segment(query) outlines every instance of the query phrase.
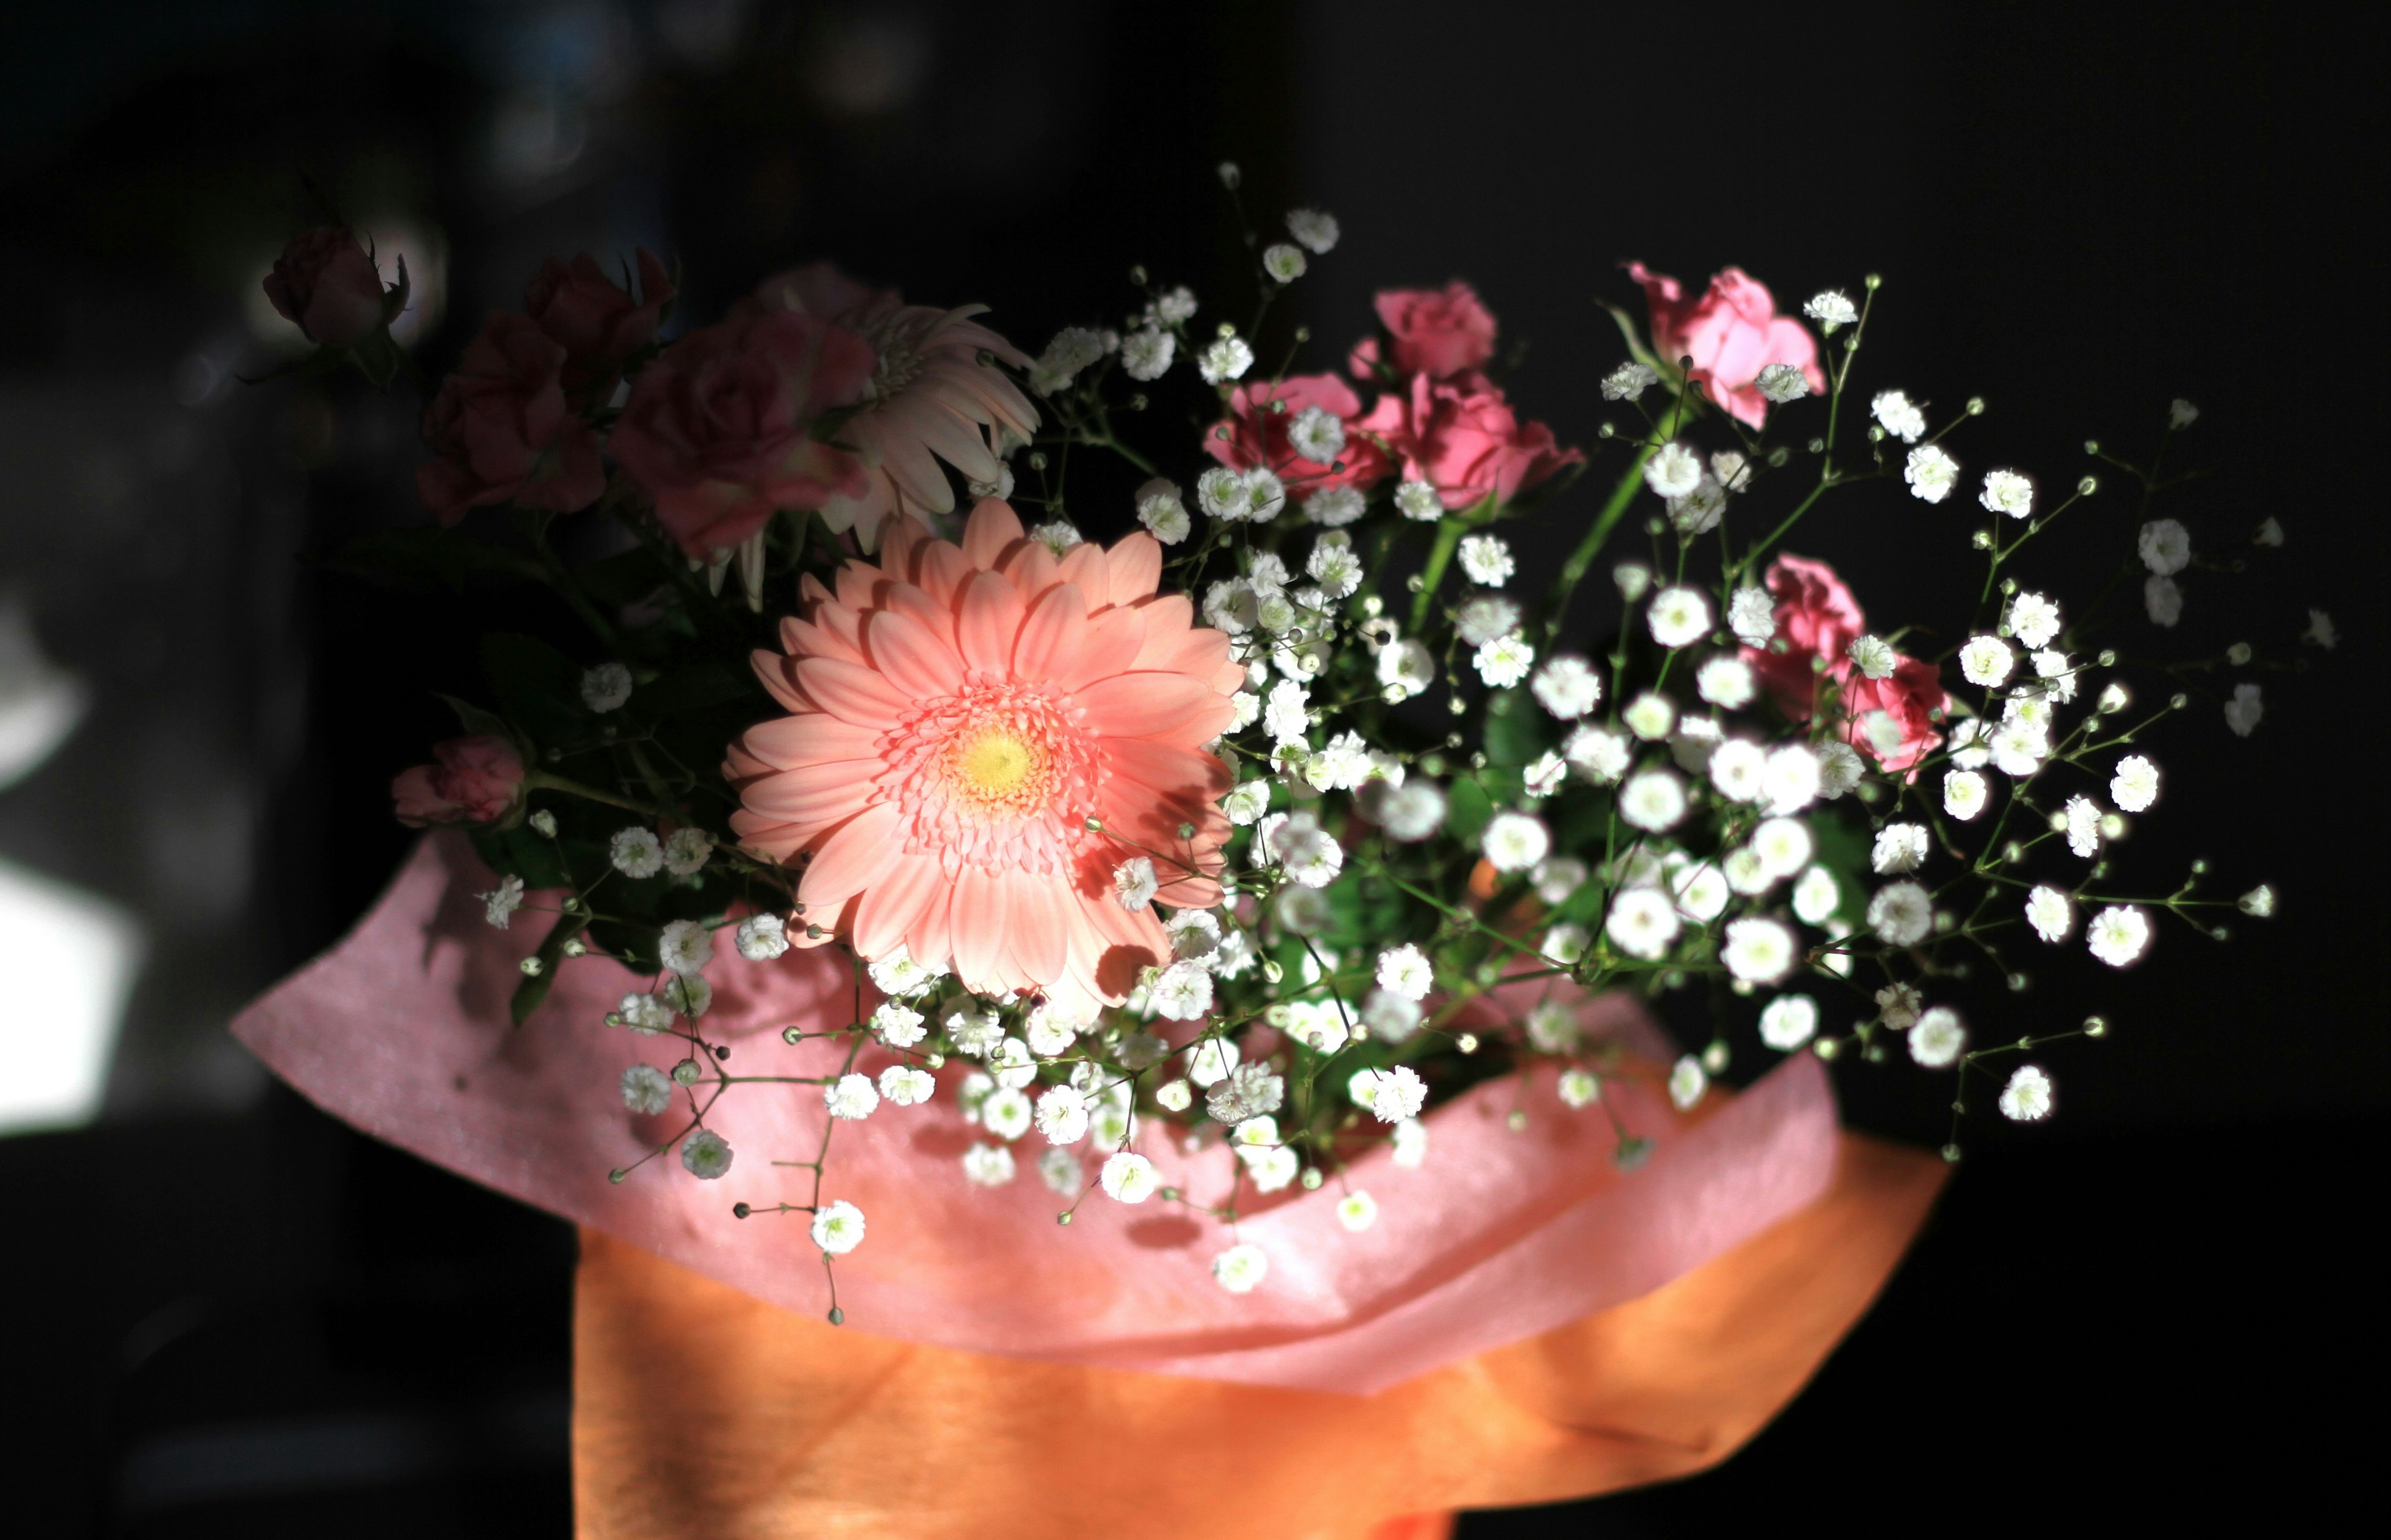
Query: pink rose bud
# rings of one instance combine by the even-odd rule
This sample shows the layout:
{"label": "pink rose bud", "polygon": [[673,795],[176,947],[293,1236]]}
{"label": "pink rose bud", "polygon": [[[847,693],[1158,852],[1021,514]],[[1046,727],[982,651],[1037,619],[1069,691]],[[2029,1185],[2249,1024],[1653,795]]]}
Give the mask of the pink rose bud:
{"label": "pink rose bud", "polygon": [[511,501],[525,507],[562,512],[588,507],[604,492],[605,478],[598,439],[568,404],[562,382],[568,352],[528,317],[495,311],[424,413],[421,432],[436,456],[417,468],[418,490],[422,501],[443,524],[455,524],[469,507]]}
{"label": "pink rose bud", "polygon": [[1402,479],[1429,482],[1448,509],[1467,508],[1492,495],[1498,505],[1506,504],[1565,468],[1584,460],[1580,450],[1559,448],[1548,426],[1539,422],[1520,423],[1501,391],[1477,374],[1467,372],[1441,382],[1423,373],[1413,375],[1407,391],[1387,392],[1355,428],[1382,441],[1400,458]]}
{"label": "pink rose bud", "polygon": [[393,780],[392,790],[397,820],[413,828],[441,824],[497,822],[512,809],[521,794],[525,769],[515,749],[503,738],[486,734],[439,742],[433,749],[436,763],[408,768]]}
{"label": "pink rose bud", "polygon": [[263,282],[264,291],[278,314],[297,325],[309,340],[323,346],[350,347],[384,327],[384,289],[373,263],[346,227],[320,226],[301,231],[291,241]]}
{"label": "pink rose bud", "polygon": [[[1497,323],[1468,284],[1456,281],[1441,290],[1387,290],[1376,295],[1376,310],[1389,337],[1390,359],[1398,372],[1442,379],[1482,366],[1494,353]],[[1368,361],[1376,363],[1375,348]]]}
{"label": "pink rose bud", "polygon": [[662,260],[643,248],[636,254],[640,297],[636,300],[587,253],[567,263],[552,258],[545,262],[525,292],[525,309],[545,334],[566,351],[562,379],[566,397],[577,408],[604,404],[603,397],[611,394],[624,360],[653,343],[665,312],[677,294]]}
{"label": "pink rose bud", "polygon": [[1816,361],[1816,344],[1801,322],[1776,314],[1769,290],[1737,267],[1719,272],[1700,298],[1687,302],[1677,280],[1630,262],[1626,270],[1647,290],[1653,350],[1672,366],[1690,357],[1688,376],[1718,407],[1752,428],[1764,425],[1769,403],[1757,385],[1761,371],[1772,363],[1798,366],[1813,393],[1825,393],[1828,380]]}
{"label": "pink rose bud", "polygon": [[1774,561],[1765,574],[1764,585],[1775,597],[1775,635],[1786,644],[1783,651],[1746,648],[1742,654],[1772,693],[1783,712],[1794,721],[1807,721],[1813,710],[1818,674],[1847,666],[1850,646],[1867,632],[1867,622],[1857,600],[1828,563],[1784,555]]}
{"label": "pink rose bud", "polygon": [[817,509],[834,495],[863,497],[871,489],[862,463],[852,454],[814,440],[810,430],[822,413],[860,400],[877,361],[872,347],[856,333],[813,315],[756,307],[680,338],[639,374],[609,445],[631,479],[653,495],[658,520],[690,557],[703,559],[743,543],[779,508]]}

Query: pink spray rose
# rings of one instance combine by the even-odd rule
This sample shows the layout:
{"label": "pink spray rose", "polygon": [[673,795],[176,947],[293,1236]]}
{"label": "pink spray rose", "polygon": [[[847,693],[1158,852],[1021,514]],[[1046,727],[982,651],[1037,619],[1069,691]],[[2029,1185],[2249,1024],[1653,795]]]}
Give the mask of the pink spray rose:
{"label": "pink spray rose", "polygon": [[1849,646],[1867,631],[1865,617],[1855,597],[1828,563],[1792,556],[1779,556],[1767,571],[1764,584],[1777,600],[1775,610],[1776,635],[1786,643],[1783,652],[1748,648],[1741,651],[1790,719],[1806,721],[1814,707],[1817,673],[1847,664]]}
{"label": "pink spray rose", "polygon": [[1538,421],[1521,425],[1500,391],[1474,373],[1440,382],[1417,373],[1404,391],[1388,391],[1357,427],[1378,435],[1401,460],[1403,478],[1431,483],[1447,509],[1469,507],[1491,494],[1506,504],[1566,466],[1583,462],[1580,450],[1559,448],[1549,428]]}
{"label": "pink spray rose", "polygon": [[511,501],[526,507],[565,512],[587,506],[603,493],[605,478],[597,439],[568,405],[562,382],[568,352],[525,316],[494,311],[423,415],[422,432],[436,456],[417,468],[418,491],[423,502],[443,524],[454,525],[471,507]]}
{"label": "pink spray rose", "polygon": [[835,494],[860,498],[871,489],[857,456],[809,437],[815,422],[824,412],[859,401],[877,362],[870,343],[838,325],[801,313],[756,311],[689,333],[641,371],[612,438],[614,453],[633,480],[654,495],[658,519],[690,556],[703,559],[748,539],[780,508],[815,509]]}
{"label": "pink spray rose", "polygon": [[[1351,387],[1333,374],[1291,377],[1274,385],[1265,380],[1235,388],[1230,397],[1231,415],[1205,434],[1204,448],[1223,464],[1234,468],[1268,467],[1299,495],[1326,486],[1350,486],[1365,490],[1384,478],[1390,467],[1386,454],[1377,442],[1362,431],[1362,403]],[[1343,449],[1326,464],[1304,457],[1289,443],[1290,430],[1301,413],[1316,406],[1341,420],[1346,435]]]}
{"label": "pink spray rose", "polygon": [[276,312],[297,325],[310,340],[327,346],[350,347],[384,325],[384,289],[374,264],[348,228],[324,225],[304,230],[293,237],[262,285]]}
{"label": "pink spray rose", "polygon": [[[1384,290],[1376,295],[1376,310],[1388,337],[1389,360],[1398,374],[1424,374],[1440,380],[1482,366],[1493,354],[1497,323],[1468,284],[1455,280],[1443,289]],[[1357,374],[1372,374],[1380,353],[1374,338],[1357,346],[1353,356]]]}
{"label": "pink spray rose", "polygon": [[497,822],[511,810],[520,795],[525,769],[515,749],[504,739],[488,734],[441,741],[433,750],[436,763],[410,767],[395,777],[392,785],[395,814],[400,823],[416,828],[437,824]]}
{"label": "pink spray rose", "polygon": [[[1821,675],[1835,681],[1842,692],[1842,737],[1890,770],[1907,770],[1942,742],[1932,717],[1947,704],[1933,665],[1897,654],[1893,672],[1882,681],[1868,678],[1852,661],[1848,649],[1868,629],[1857,599],[1827,562],[1782,555],[1772,563],[1764,583],[1777,600],[1774,612],[1777,636],[1785,645],[1782,651],[1745,647],[1740,655],[1758,674],[1785,714],[1796,722],[1808,720],[1816,708],[1817,681]],[[1866,728],[1868,716],[1882,710],[1900,735],[1893,753],[1881,752]]]}
{"label": "pink spray rose", "polygon": [[1690,356],[1689,379],[1700,384],[1713,404],[1754,429],[1763,425],[1769,404],[1755,384],[1764,366],[1782,363],[1800,367],[1813,392],[1825,392],[1828,381],[1816,360],[1816,344],[1799,321],[1777,315],[1767,289],[1733,266],[1715,275],[1700,298],[1687,302],[1677,280],[1631,262],[1626,268],[1648,293],[1653,347],[1662,359],[1673,366]]}
{"label": "pink spray rose", "polygon": [[525,292],[525,309],[545,333],[566,350],[563,386],[568,399],[577,409],[602,403],[611,393],[625,359],[653,342],[665,310],[677,292],[662,260],[643,248],[637,252],[640,297],[636,300],[585,252],[567,263],[553,258],[545,261]]}

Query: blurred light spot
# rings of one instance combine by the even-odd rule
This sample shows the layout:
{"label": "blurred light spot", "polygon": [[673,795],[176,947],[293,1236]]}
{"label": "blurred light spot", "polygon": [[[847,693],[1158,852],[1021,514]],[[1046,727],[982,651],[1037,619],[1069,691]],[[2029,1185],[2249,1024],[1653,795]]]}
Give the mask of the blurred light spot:
{"label": "blurred light spot", "polygon": [[0,970],[14,985],[0,1007],[0,1133],[77,1127],[90,1122],[98,1110],[115,1042],[143,948],[139,929],[130,916],[104,901],[34,872],[0,860]]}
{"label": "blurred light spot", "polygon": [[13,596],[0,599],[0,790],[14,785],[33,772],[69,737],[88,708],[88,692],[79,678],[53,664],[43,651],[23,602]]}
{"label": "blurred light spot", "polygon": [[858,17],[831,29],[810,71],[813,92],[823,109],[834,115],[863,116],[894,112],[911,103],[927,77],[931,50],[927,29],[916,19]]}
{"label": "blurred light spot", "polygon": [[588,142],[584,113],[555,92],[515,93],[501,100],[493,118],[490,169],[501,182],[517,185],[538,182],[566,170],[579,159]]}

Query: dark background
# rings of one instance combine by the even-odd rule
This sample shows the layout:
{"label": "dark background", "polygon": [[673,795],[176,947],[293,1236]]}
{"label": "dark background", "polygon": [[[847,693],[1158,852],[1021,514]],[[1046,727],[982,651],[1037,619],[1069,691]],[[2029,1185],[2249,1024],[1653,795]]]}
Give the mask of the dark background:
{"label": "dark background", "polygon": [[[19,9],[0,72],[0,585],[29,606],[46,650],[91,687],[91,716],[44,768],[0,796],[0,856],[107,897],[141,918],[149,949],[96,1123],[2,1139],[9,1527],[55,1534],[563,1534],[570,1235],[562,1226],[347,1132],[270,1083],[221,1030],[238,1004],[335,937],[370,900],[407,842],[387,818],[387,777],[450,729],[426,687],[471,680],[466,620],[304,566],[356,531],[412,520],[413,394],[234,381],[277,361],[254,289],[315,177],[428,276],[420,355],[436,370],[545,254],[652,245],[679,258],[701,321],[770,268],[823,255],[923,299],[995,302],[995,323],[1033,352],[1058,324],[1118,321],[1132,262],[1213,297],[1244,292],[1211,165],[1237,159],[1259,219],[1300,201],[1334,211],[1346,238],[1295,290],[1322,368],[1365,323],[1371,288],[1469,276],[1528,353],[1513,393],[1569,441],[1591,443],[1619,340],[1597,299],[1642,307],[1614,263],[1635,256],[1690,281],[1738,263],[1791,305],[1817,288],[1886,276],[1860,379],[1950,405],[1988,399],[1959,456],[2072,481],[2087,435],[2145,457],[2173,395],[2204,407],[2185,449],[2212,473],[2171,510],[2211,545],[2277,516],[2291,538],[2265,572],[2193,581],[2178,646],[2288,660],[2310,603],[2333,612],[2346,640],[2307,673],[2263,673],[2269,714],[2255,738],[2231,738],[2208,698],[2153,739],[2169,790],[2127,853],[2151,887],[2205,856],[2217,892],[2274,881],[2281,913],[2216,948],[2174,927],[2129,978],[2059,968],[2005,1011],[2040,1031],[2092,1000],[2119,1030],[2051,1054],[2060,1113],[2035,1129],[1971,1124],[1966,1162],[1907,1266],[1809,1391],[1745,1452],[1708,1476],[1585,1505],[1467,1519],[1462,1533],[1682,1536],[1790,1515],[1868,1532],[1984,1529],[2078,1511],[2181,1519],[2259,1502],[2294,1521],[2372,1448],[2380,1282],[2363,1257],[2391,1070],[2372,865],[2384,848],[2380,760],[2383,333],[2369,232],[2379,215],[2378,39],[2352,8],[2237,19],[2160,8],[1448,6],[1412,3],[1162,9],[1083,4],[165,4]],[[1962,517],[1877,488],[1799,538],[1884,611],[1933,613],[1973,593]],[[2098,585],[2133,519],[2121,485],[2029,558],[2023,574],[2077,595]],[[1845,1066],[1838,1077],[1855,1123],[1939,1144],[1944,1112],[1919,1077]],[[1093,533],[1126,512],[1100,481],[1075,491],[1074,517]],[[1555,521],[1586,515],[1610,474],[1601,463]]]}

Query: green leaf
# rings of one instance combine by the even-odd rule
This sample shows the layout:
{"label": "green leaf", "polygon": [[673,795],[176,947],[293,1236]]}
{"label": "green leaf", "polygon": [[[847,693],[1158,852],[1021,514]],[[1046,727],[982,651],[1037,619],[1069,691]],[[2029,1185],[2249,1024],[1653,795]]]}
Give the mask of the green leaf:
{"label": "green leaf", "polygon": [[1493,815],[1493,807],[1484,789],[1475,779],[1462,778],[1453,782],[1448,794],[1448,831],[1454,841],[1464,845],[1474,845]]}
{"label": "green leaf", "polygon": [[443,694],[437,697],[450,707],[468,734],[495,736],[513,742],[517,736],[501,717],[455,697]]}
{"label": "green leaf", "polygon": [[1484,749],[1491,764],[1521,767],[1532,762],[1550,746],[1544,728],[1546,718],[1527,691],[1515,688],[1497,693],[1488,700],[1484,730]]}

